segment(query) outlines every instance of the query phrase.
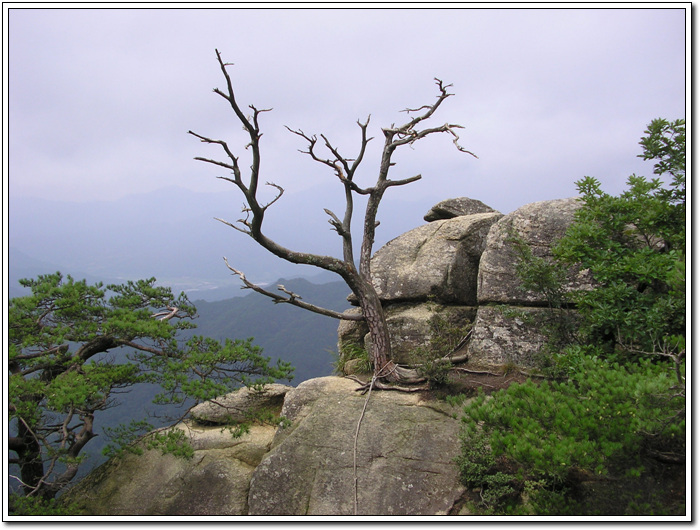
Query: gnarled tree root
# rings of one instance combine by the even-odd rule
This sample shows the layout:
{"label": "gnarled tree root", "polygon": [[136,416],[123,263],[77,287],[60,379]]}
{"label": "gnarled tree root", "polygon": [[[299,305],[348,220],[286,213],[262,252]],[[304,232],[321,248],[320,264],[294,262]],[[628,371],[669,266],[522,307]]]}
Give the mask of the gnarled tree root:
{"label": "gnarled tree root", "polygon": [[[371,389],[384,390],[391,390],[405,392],[415,392],[429,389],[428,388],[425,377],[419,375],[416,370],[399,366],[390,361],[382,368],[378,371],[370,382],[364,382],[352,375],[346,376],[362,385],[355,390],[363,394]],[[402,386],[402,384],[415,385],[420,386]]]}

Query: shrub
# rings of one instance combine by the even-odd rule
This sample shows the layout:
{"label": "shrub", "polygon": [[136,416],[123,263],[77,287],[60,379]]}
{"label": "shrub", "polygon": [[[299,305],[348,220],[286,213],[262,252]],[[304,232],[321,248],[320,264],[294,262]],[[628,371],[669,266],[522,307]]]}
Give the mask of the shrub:
{"label": "shrub", "polygon": [[600,182],[590,176],[576,182],[583,206],[576,212],[575,221],[553,251],[558,260],[565,264],[576,264],[589,270],[598,284],[598,289],[576,293],[574,299],[583,317],[583,332],[588,342],[607,346],[609,351],[622,350],[628,355],[655,352],[673,336],[682,336],[685,332],[685,241],[686,237],[685,178],[685,120],[669,121],[658,119],[651,122],[640,143],[644,149],[641,158],[657,160],[654,167],[655,179],[633,175],[628,178],[628,189],[619,196],[611,196],[603,191]]}
{"label": "shrub", "polygon": [[425,377],[429,384],[433,388],[443,386],[447,383],[449,374],[452,367],[452,363],[441,355],[428,347],[419,347],[412,352],[413,362],[417,365],[416,370],[421,376]]}
{"label": "shrub", "polygon": [[[490,397],[481,395],[464,407],[462,452],[458,462],[466,485],[491,490],[482,496],[484,508],[507,511],[515,491],[522,499],[527,485],[530,510],[565,510],[566,491],[575,473],[590,476],[604,476],[619,471],[618,466],[631,470],[640,470],[643,452],[651,439],[671,442],[683,439],[685,428],[684,399],[675,397],[675,379],[666,368],[645,360],[638,364],[624,367],[591,357],[581,359],[576,373],[568,381],[514,384]],[[512,478],[506,481],[503,473],[507,470]],[[504,487],[507,482],[514,492]]]}
{"label": "shrub", "polygon": [[9,515],[22,516],[59,516],[74,515],[79,511],[75,503],[67,504],[56,499],[46,499],[42,497],[32,496],[25,496],[14,494],[10,494],[8,500],[8,505]]}
{"label": "shrub", "polygon": [[432,314],[428,322],[430,333],[430,340],[427,346],[417,348],[411,353],[412,362],[416,367],[417,372],[426,379],[432,388],[440,387],[446,385],[452,365],[451,361],[447,358],[450,354],[454,353],[469,331],[471,324],[463,325],[453,322],[446,318],[443,311],[444,307],[438,305],[431,300],[428,305]]}

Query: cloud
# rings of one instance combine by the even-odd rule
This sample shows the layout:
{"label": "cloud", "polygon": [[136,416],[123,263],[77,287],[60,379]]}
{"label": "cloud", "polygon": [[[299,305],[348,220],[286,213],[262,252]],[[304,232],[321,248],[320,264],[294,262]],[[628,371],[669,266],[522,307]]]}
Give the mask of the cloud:
{"label": "cloud", "polygon": [[676,9],[447,9],[228,9],[224,10],[170,9],[9,9],[9,144],[10,194],[85,200],[149,191],[173,184],[201,191],[221,190],[214,168],[193,162],[193,156],[216,154],[185,133],[190,129],[211,136],[231,138],[242,154],[245,141],[225,102],[209,90],[224,84],[213,54],[217,46],[234,65],[232,73],[241,103],[275,109],[263,117],[263,167],[270,179],[300,190],[312,189],[332,178],[296,150],[304,147],[283,125],[313,133],[325,132],[346,153],[355,153],[360,138],[355,121],[372,115],[371,135],[375,136],[363,176],[373,179],[382,139],[380,127],[406,119],[401,109],[431,102],[436,95],[433,76],[454,84],[454,95],[435,119],[465,124],[462,142],[480,156],[478,161],[455,152],[448,138],[433,139],[397,155],[396,171],[403,175],[423,173],[426,181],[397,192],[410,199],[471,195],[506,211],[528,201],[573,194],[573,179],[603,171],[618,188],[635,163],[637,141],[648,121],[658,116],[677,118],[685,113],[684,10]]}

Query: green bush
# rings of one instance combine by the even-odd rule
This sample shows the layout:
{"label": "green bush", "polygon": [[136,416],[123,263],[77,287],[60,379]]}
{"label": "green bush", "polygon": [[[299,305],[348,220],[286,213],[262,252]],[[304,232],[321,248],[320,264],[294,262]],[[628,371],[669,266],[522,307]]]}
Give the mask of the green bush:
{"label": "green bush", "polygon": [[418,347],[412,353],[412,358],[418,372],[421,376],[425,377],[431,387],[434,388],[444,386],[448,380],[449,373],[452,367],[452,363],[441,355],[428,347]]}
{"label": "green bush", "polygon": [[[518,260],[517,271],[524,288],[544,295],[553,320],[541,326],[551,341],[543,351],[543,373],[556,380],[512,385],[488,398],[482,395],[465,407],[460,467],[464,483],[480,491],[480,505],[485,511],[507,513],[567,513],[574,508],[567,490],[581,477],[626,477],[634,479],[643,475],[646,455],[657,455],[676,462],[685,460],[685,121],[652,120],[641,141],[644,160],[656,160],[653,179],[631,175],[628,180],[629,189],[616,197],[603,192],[599,182],[589,176],[577,182],[582,204],[565,236],[553,248],[554,261],[534,257],[525,242],[511,234]],[[565,271],[570,265],[589,270],[596,282],[596,288],[569,293],[564,290]],[[574,303],[581,321],[571,320],[566,309]],[[641,505],[630,502],[627,508],[636,514]],[[643,506],[657,506],[657,497]]]}
{"label": "green bush", "polygon": [[[218,341],[198,335],[184,341],[179,332],[195,327],[191,321],[196,315],[196,309],[183,293],[176,297],[168,287],[156,286],[155,278],[106,287],[99,283],[93,285],[57,273],[20,281],[32,294],[11,299],[8,305],[8,429],[13,442],[9,456],[19,469],[17,479],[26,495],[48,499],[55,497],[76,478],[88,444],[96,435],[98,413],[115,405],[115,395],[127,392],[137,384],[148,382],[159,385],[162,391],[153,402],[168,404],[195,403],[217,397],[244,385],[255,387],[281,379],[291,379],[293,368],[283,361],[272,363],[250,339]],[[106,449],[106,455],[140,451],[133,440],[152,429],[145,421],[135,421],[125,426],[107,426],[106,435],[112,442]],[[186,457],[190,454],[185,443],[174,434],[161,434],[148,439],[162,443],[164,450]],[[31,511],[33,504],[28,500],[21,509]]]}
{"label": "green bush", "polygon": [[582,204],[566,234],[552,251],[563,265],[577,265],[590,271],[598,285],[596,289],[575,293],[573,299],[583,318],[582,333],[587,342],[605,346],[610,354],[622,352],[628,357],[663,350],[666,354],[683,355],[684,349],[668,350],[670,337],[685,335],[685,242],[686,238],[685,177],[685,120],[669,121],[658,119],[651,122],[640,142],[643,148],[642,158],[656,160],[654,168],[655,178],[632,175],[628,180],[628,189],[617,197],[605,193],[597,179],[588,176],[577,182]]}
{"label": "green bush", "polygon": [[490,397],[481,395],[464,407],[461,455],[458,462],[466,486],[483,489],[482,505],[488,509],[504,512],[513,509],[512,497],[517,491],[521,506],[527,485],[530,510],[565,510],[566,490],[575,472],[598,477],[620,472],[619,466],[633,473],[640,471],[643,450],[651,440],[672,444],[684,439],[685,426],[684,413],[685,399],[675,396],[676,380],[665,366],[644,359],[639,364],[624,367],[592,357],[581,358],[577,372],[568,381],[514,384]]}
{"label": "green bush", "polygon": [[14,494],[9,494],[9,515],[20,516],[60,516],[73,515],[80,512],[75,504],[67,504],[56,499],[46,499],[40,496],[26,496]]}

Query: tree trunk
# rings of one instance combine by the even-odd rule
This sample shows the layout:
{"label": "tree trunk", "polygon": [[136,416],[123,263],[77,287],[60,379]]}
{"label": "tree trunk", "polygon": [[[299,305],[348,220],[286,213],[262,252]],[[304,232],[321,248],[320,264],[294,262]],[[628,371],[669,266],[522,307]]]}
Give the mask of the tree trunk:
{"label": "tree trunk", "polygon": [[394,366],[391,360],[391,342],[388,327],[383,309],[380,300],[373,286],[364,286],[363,292],[358,296],[362,312],[368,326],[371,340],[371,348],[370,355],[374,368],[374,373],[377,377],[391,381],[398,381],[398,376],[390,368]]}
{"label": "tree trunk", "polygon": [[41,454],[41,448],[39,444],[27,430],[26,428],[20,427],[18,439],[21,440],[21,447],[14,449],[18,456],[21,478],[25,495],[30,494],[37,487],[44,476],[44,465]]}

